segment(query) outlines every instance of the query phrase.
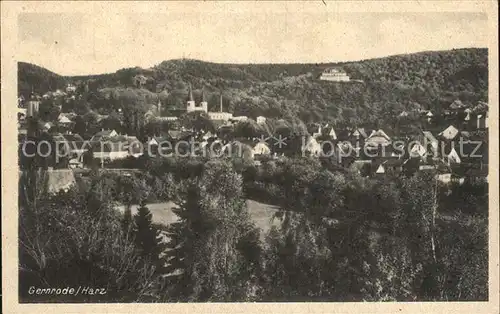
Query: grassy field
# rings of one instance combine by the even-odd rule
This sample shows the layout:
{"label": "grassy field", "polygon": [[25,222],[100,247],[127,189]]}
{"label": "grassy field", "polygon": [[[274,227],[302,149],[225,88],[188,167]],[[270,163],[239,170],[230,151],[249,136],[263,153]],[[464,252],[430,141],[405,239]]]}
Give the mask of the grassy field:
{"label": "grassy field", "polygon": [[[266,235],[272,224],[272,217],[278,209],[276,206],[258,202],[253,200],[247,200],[247,207],[252,219],[257,227],[261,229],[261,236]],[[153,215],[153,222],[158,224],[169,225],[177,220],[177,216],[171,210],[177,206],[174,202],[165,202],[163,203],[152,203],[147,205],[147,206]],[[131,207],[133,216],[137,210],[137,204]],[[125,207],[119,205],[118,209],[123,212]]]}

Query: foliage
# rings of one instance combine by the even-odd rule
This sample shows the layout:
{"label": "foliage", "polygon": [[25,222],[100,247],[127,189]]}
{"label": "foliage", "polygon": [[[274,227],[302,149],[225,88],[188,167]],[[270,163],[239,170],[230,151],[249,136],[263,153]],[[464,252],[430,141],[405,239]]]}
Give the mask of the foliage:
{"label": "foliage", "polygon": [[[487,74],[488,62],[486,49],[458,49],[448,51],[426,52],[345,63],[313,64],[255,64],[245,65],[219,64],[190,60],[175,60],[165,61],[150,69],[124,69],[115,73],[93,76],[63,78],[64,80],[86,82],[95,97],[91,102],[91,108],[108,111],[123,107],[124,117],[133,117],[137,120],[158,101],[159,95],[170,108],[184,108],[189,83],[198,88],[197,95],[203,86],[208,96],[209,109],[218,108],[218,95],[222,89],[227,105],[225,109],[237,116],[244,115],[254,118],[263,115],[269,118],[299,119],[305,122],[325,121],[340,125],[345,124],[354,125],[363,123],[374,127],[383,125],[387,128],[398,128],[398,114],[404,110],[412,114],[419,108],[430,109],[437,113],[443,111],[455,98],[469,104],[487,100],[488,79]],[[320,81],[319,76],[324,69],[333,66],[342,68],[353,78],[364,82],[336,83]],[[135,75],[143,75],[150,81],[148,89],[132,87]],[[25,73],[30,71],[30,65],[19,63],[21,85],[34,79]],[[139,128],[134,121],[126,121],[125,126],[128,133],[137,132]]]}
{"label": "foliage", "polygon": [[[51,300],[58,302],[76,300],[82,302],[117,301],[128,302],[144,300],[152,300],[148,297],[155,288],[157,279],[155,275],[153,265],[140,257],[134,244],[125,236],[117,213],[106,198],[97,199],[88,193],[72,190],[55,195],[39,194],[32,198],[23,197],[20,207],[19,228],[19,259],[21,300],[28,302],[36,301],[33,296],[27,296],[29,286],[44,287],[86,286],[106,288],[107,294],[95,296],[82,295],[78,297],[65,295],[52,296]],[[23,181],[20,186],[29,189],[37,189],[27,181]],[[39,299],[43,302],[47,299]]]}
{"label": "foliage", "polygon": [[249,253],[253,251],[258,251],[256,242],[248,235],[255,234],[254,226],[250,223],[244,200],[242,199],[241,178],[231,170],[230,164],[223,162],[208,162],[200,179],[189,185],[180,207],[175,211],[180,219],[179,223],[173,224],[169,230],[170,246],[172,250],[168,254],[170,258],[171,271],[180,274],[175,277],[175,290],[181,295],[173,295],[175,299],[200,301],[221,300],[231,301],[238,300],[250,300],[255,293],[254,268],[258,266],[258,256]]}

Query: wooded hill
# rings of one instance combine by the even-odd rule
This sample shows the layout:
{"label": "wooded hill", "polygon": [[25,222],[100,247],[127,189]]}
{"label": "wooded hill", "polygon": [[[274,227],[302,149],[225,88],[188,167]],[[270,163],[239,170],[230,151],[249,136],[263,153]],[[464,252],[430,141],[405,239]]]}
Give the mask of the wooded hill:
{"label": "wooded hill", "polygon": [[[237,115],[277,117],[288,119],[299,118],[305,122],[324,121],[335,123],[366,123],[385,124],[389,117],[396,117],[402,110],[429,109],[438,112],[445,108],[455,99],[460,99],[466,104],[472,104],[480,100],[487,101],[488,81],[488,49],[471,48],[445,51],[425,52],[345,63],[301,64],[221,64],[186,59],[165,61],[149,69],[135,68],[123,69],[111,74],[64,77],[34,65],[19,62],[19,92],[24,94],[31,91],[31,85],[40,93],[60,87],[66,82],[88,84],[90,91],[100,96],[91,101],[90,108],[107,111],[109,106],[109,99],[122,99],[121,103],[132,102],[147,108],[161,98],[166,107],[177,108],[184,106],[189,84],[193,86],[195,97],[200,98],[202,86],[208,95],[210,110],[219,110],[219,94],[223,92],[224,108]],[[361,82],[336,83],[318,80],[321,72],[328,67],[340,67],[353,79]],[[141,85],[136,84],[138,76],[142,81]]]}

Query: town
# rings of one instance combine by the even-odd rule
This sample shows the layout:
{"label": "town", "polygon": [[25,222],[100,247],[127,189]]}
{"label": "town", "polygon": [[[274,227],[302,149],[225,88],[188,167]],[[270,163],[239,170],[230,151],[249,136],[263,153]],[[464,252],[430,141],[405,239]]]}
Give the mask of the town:
{"label": "town", "polygon": [[[263,116],[250,117],[236,116],[224,110],[224,101],[222,91],[219,97],[218,111],[208,111],[207,96],[202,86],[200,99],[195,99],[191,85],[187,89],[185,109],[177,110],[176,115],[165,115],[165,104],[160,100],[155,104],[151,104],[141,120],[140,132],[130,134],[122,134],[124,116],[122,110],[118,108],[119,116],[97,115],[93,129],[95,133],[90,134],[78,126],[79,115],[73,111],[65,110],[64,104],[86,96],[77,91],[77,86],[69,83],[65,90],[49,91],[41,96],[33,93],[27,97],[20,95],[18,101],[19,152],[21,169],[26,157],[22,153],[29,149],[28,119],[37,119],[37,134],[54,145],[44,164],[47,169],[90,169],[94,164],[102,168],[130,168],[135,170],[136,160],[148,152],[155,152],[165,156],[172,156],[173,147],[180,142],[183,156],[210,156],[204,148],[213,147],[212,156],[219,156],[229,147],[238,145],[244,156],[256,166],[262,166],[266,161],[295,156],[333,160],[337,169],[353,168],[364,176],[373,176],[401,174],[411,175],[417,171],[437,170],[437,179],[443,183],[462,182],[466,180],[486,180],[488,175],[488,104],[484,102],[466,105],[458,99],[449,104],[448,108],[439,113],[416,107],[415,111],[403,111],[399,113],[396,131],[388,134],[383,128],[372,129],[359,125],[334,126],[328,123],[313,123],[297,128],[284,119],[270,119]],[[39,113],[42,102],[56,102],[61,103],[51,115],[52,119],[42,119]],[[404,127],[416,120],[426,127],[416,131]],[[342,73],[330,69],[325,73]],[[191,141],[197,145],[192,146],[185,145]],[[278,137],[283,140],[277,144]]]}
{"label": "town", "polygon": [[[103,75],[63,76],[34,64],[18,63],[19,259],[20,299],[26,302],[68,301],[93,302],[351,301],[488,300],[488,189],[491,182],[489,158],[490,102],[487,81],[487,49],[462,49],[409,54],[338,64],[221,64],[183,58],[164,61],[149,68],[127,68]],[[79,287],[104,288],[107,294],[50,295],[30,294],[31,288]]]}

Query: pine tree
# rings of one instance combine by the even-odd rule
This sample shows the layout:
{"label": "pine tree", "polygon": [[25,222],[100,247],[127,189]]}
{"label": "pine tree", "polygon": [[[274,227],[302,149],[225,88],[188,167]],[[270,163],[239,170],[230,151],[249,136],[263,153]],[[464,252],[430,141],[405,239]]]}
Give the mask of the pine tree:
{"label": "pine tree", "polygon": [[249,218],[243,196],[241,175],[236,174],[230,163],[217,161],[205,163],[205,169],[199,181],[191,183],[187,189],[179,208],[176,212],[180,218],[179,222],[169,227],[170,247],[168,263],[171,282],[175,287],[172,294],[168,293],[173,299],[184,301],[219,301],[252,300],[255,295],[255,289],[257,285],[255,281],[259,257],[254,256],[259,254],[258,241],[258,233]]}
{"label": "pine tree", "polygon": [[128,203],[125,208],[123,220],[122,218],[122,227],[125,234],[128,237],[131,231],[132,223],[132,218],[131,207]]}
{"label": "pine tree", "polygon": [[161,241],[159,232],[152,222],[152,215],[150,211],[147,207],[145,201],[143,199],[137,212],[134,216],[134,225],[133,230],[134,240],[143,258],[148,259],[157,264],[157,267],[162,268],[162,260],[160,256],[163,248]]}

